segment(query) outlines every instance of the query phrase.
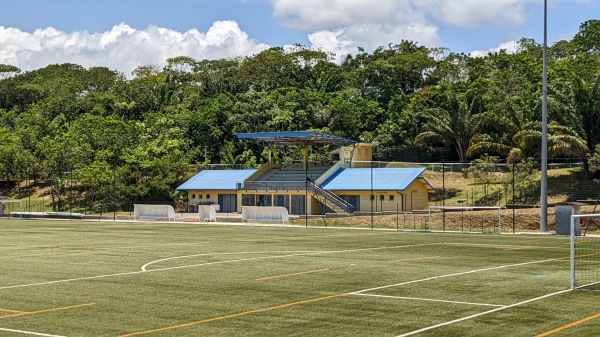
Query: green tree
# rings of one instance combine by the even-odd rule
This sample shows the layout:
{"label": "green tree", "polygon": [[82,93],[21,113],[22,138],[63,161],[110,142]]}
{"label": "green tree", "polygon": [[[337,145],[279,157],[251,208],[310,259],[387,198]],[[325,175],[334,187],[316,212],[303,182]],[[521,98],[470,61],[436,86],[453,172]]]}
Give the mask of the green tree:
{"label": "green tree", "polygon": [[484,200],[487,200],[489,189],[491,185],[499,183],[501,175],[500,176],[498,165],[499,158],[495,156],[484,155],[477,159],[472,162],[473,165],[469,166],[465,171],[468,177],[473,180],[474,184],[481,185],[484,191]]}
{"label": "green tree", "polygon": [[440,145],[453,148],[456,152],[461,162],[466,161],[466,152],[472,137],[476,134],[476,116],[472,113],[473,109],[476,105],[476,99],[469,99],[463,94],[458,94],[449,90],[442,94],[445,99],[442,106],[434,108],[429,108],[425,110],[425,124],[422,126],[421,131],[414,139],[414,144],[418,146],[433,145]]}

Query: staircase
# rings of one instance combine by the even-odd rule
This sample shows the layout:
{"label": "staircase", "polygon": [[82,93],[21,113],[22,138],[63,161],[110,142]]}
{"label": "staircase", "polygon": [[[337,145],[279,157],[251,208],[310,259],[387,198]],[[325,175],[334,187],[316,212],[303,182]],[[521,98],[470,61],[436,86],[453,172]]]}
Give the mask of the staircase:
{"label": "staircase", "polygon": [[[316,167],[307,172],[301,168],[292,168],[274,169],[270,170],[253,181],[247,181],[237,187],[238,189],[251,190],[294,191],[292,190],[301,191],[307,189],[310,194],[320,202],[328,207],[336,213],[354,213],[354,207],[342,198],[329,191],[323,189],[313,182],[328,170],[330,167]],[[311,181],[306,181],[307,175]]]}
{"label": "staircase", "polygon": [[354,206],[349,203],[342,198],[329,191],[325,190],[311,182],[307,182],[308,186],[308,190],[311,194],[314,197],[322,203],[337,213],[354,213]]}

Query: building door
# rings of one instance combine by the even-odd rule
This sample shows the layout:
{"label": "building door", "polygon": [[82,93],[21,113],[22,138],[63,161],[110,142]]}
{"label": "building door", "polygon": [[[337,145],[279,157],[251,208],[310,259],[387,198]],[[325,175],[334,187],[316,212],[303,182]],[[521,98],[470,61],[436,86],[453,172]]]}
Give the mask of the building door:
{"label": "building door", "polygon": [[348,195],[343,197],[344,200],[354,207],[354,211],[358,212],[359,210],[360,212],[360,196],[356,195]]}
{"label": "building door", "polygon": [[291,198],[291,209],[290,213],[292,214],[301,215],[305,214],[306,210],[305,205],[305,196],[303,195],[292,195]]}
{"label": "building door", "polygon": [[289,210],[290,210],[289,203],[289,195],[275,195],[274,198],[274,206],[284,207]]}
{"label": "building door", "polygon": [[221,212],[236,212],[237,210],[237,195],[235,194],[219,194],[218,197],[218,202],[220,209]]}

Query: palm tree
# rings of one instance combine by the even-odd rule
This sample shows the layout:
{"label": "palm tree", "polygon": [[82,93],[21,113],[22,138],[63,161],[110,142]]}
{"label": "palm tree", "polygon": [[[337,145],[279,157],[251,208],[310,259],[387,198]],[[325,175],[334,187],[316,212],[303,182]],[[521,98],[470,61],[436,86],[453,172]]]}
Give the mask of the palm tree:
{"label": "palm tree", "polygon": [[[522,130],[518,132],[512,137],[510,145],[492,141],[490,136],[484,136],[476,137],[467,151],[467,156],[472,157],[488,153],[497,153],[506,156],[509,162],[519,159],[532,158],[540,158],[541,148],[541,123],[537,121],[525,124]],[[551,157],[573,157],[582,159],[587,158],[588,149],[584,140],[571,128],[563,126],[555,122],[551,122],[548,126],[548,155]]]}
{"label": "palm tree", "polygon": [[450,90],[445,97],[446,102],[441,108],[433,108],[425,110],[425,117],[427,121],[423,126],[420,133],[415,138],[413,143],[418,146],[434,145],[439,144],[448,147],[453,147],[456,151],[461,162],[465,162],[465,156],[470,140],[476,133],[476,116],[472,112],[475,99],[468,100],[464,94],[457,94]]}
{"label": "palm tree", "polygon": [[[565,90],[557,92],[557,104],[559,113],[564,116],[568,116],[576,131],[583,139],[590,157],[594,155],[596,149],[596,145],[600,144],[600,75],[596,77],[595,82],[585,80],[583,76],[579,76],[574,74],[571,78],[570,85],[564,86]],[[582,157],[584,173],[589,175],[589,161],[587,156]]]}

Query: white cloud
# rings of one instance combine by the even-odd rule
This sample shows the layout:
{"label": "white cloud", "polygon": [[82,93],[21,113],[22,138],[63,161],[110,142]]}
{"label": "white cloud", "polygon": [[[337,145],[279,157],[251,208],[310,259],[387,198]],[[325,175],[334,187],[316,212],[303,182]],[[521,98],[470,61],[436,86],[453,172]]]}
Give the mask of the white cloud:
{"label": "white cloud", "polygon": [[14,65],[24,70],[38,69],[54,63],[75,63],[85,67],[102,66],[121,71],[128,75],[138,66],[154,64],[163,66],[168,58],[179,56],[189,56],[197,60],[225,58],[255,54],[269,47],[251,40],[247,33],[241,30],[235,21],[216,21],[205,34],[194,29],[182,33],[174,30],[152,26],[139,30],[122,23],[113,27],[110,31],[98,33],[78,32],[66,33],[53,28],[39,29],[30,34],[14,28],[7,28],[0,26],[0,63]]}
{"label": "white cloud", "polygon": [[356,53],[358,47],[362,47],[368,50],[373,50],[380,46],[386,46],[390,43],[398,43],[402,40],[418,41],[422,45],[435,45],[438,39],[437,34],[437,28],[433,26],[418,24],[403,26],[395,26],[376,24],[366,24],[364,25],[353,25],[345,28],[341,28],[334,31],[325,30],[316,32],[308,35],[308,38],[312,45],[325,51],[334,53],[336,56],[336,61],[339,62],[348,54],[352,54]]}
{"label": "white cloud", "polygon": [[519,41],[508,41],[502,43],[497,47],[486,50],[477,50],[470,53],[469,54],[470,56],[475,57],[484,57],[488,55],[490,53],[501,52],[499,51],[504,50],[509,54],[514,54],[518,52],[519,45]]}
{"label": "white cloud", "polygon": [[455,26],[472,28],[484,25],[494,24],[503,25],[519,25],[523,24],[526,18],[526,3],[532,0],[430,0],[413,0],[415,6],[444,23],[450,24]]}
{"label": "white cloud", "polygon": [[288,27],[313,31],[308,36],[309,41],[315,46],[327,51],[334,52],[338,60],[347,54],[356,52],[358,46],[370,51],[380,46],[386,46],[390,43],[398,43],[405,39],[415,41],[422,45],[435,46],[438,42],[437,27],[427,22],[423,11],[411,4],[411,0],[332,0],[328,1],[316,0],[271,0],[275,17]]}
{"label": "white cloud", "polygon": [[356,24],[375,23],[389,23],[394,21],[404,23],[414,20],[421,20],[420,15],[411,8],[409,0],[331,0],[327,1],[317,0],[271,0],[274,10],[274,15],[283,21],[286,25],[291,27],[312,30],[328,30]]}

